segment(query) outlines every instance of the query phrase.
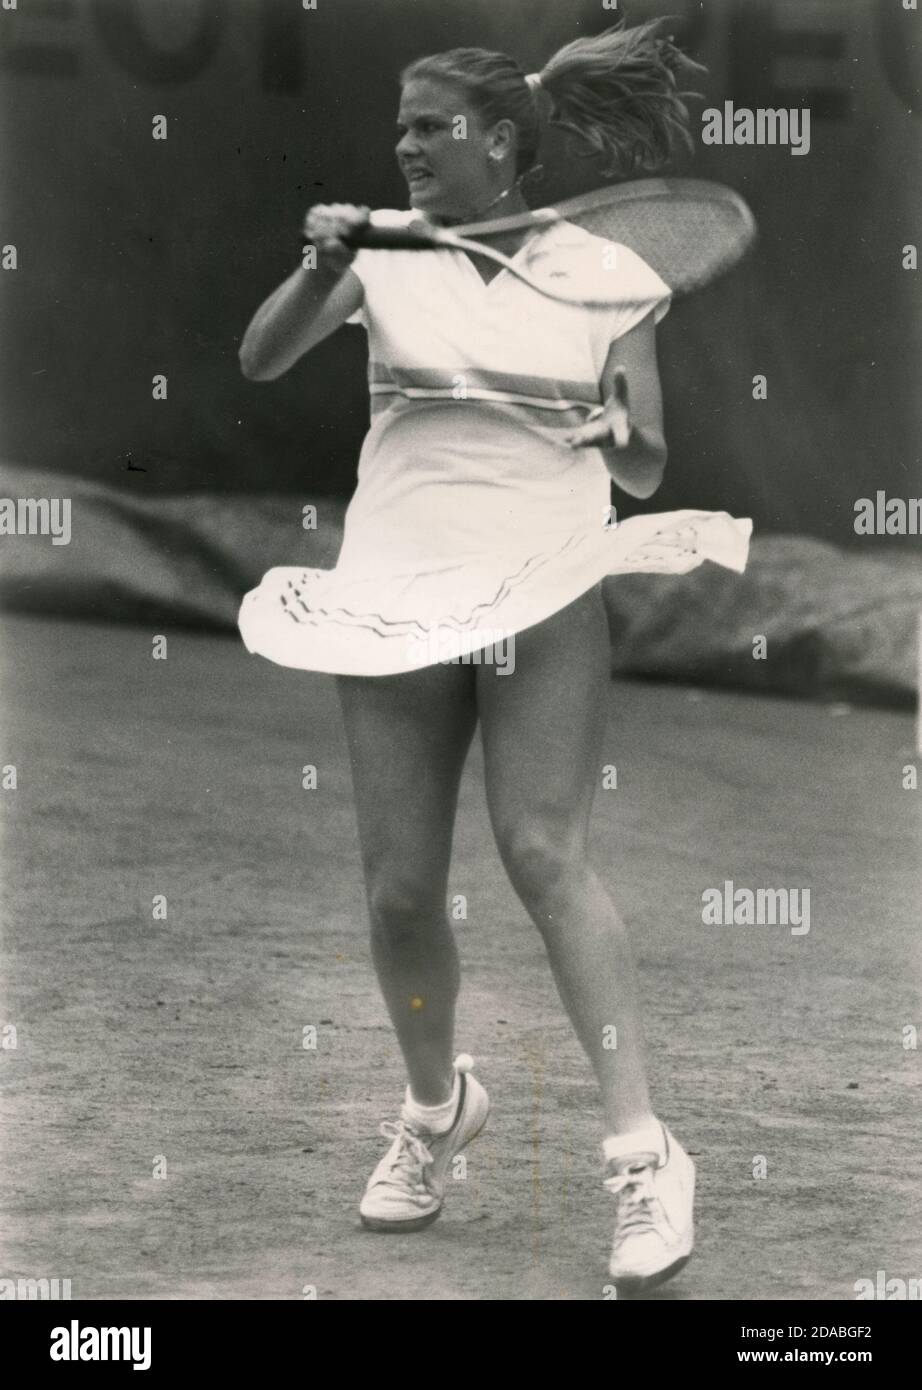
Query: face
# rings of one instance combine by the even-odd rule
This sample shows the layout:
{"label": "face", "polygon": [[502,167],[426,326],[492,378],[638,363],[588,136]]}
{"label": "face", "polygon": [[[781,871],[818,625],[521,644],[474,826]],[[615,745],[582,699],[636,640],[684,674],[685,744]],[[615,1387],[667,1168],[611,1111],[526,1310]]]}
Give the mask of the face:
{"label": "face", "polygon": [[[410,205],[436,218],[463,220],[474,217],[514,181],[514,153],[511,122],[502,121],[486,130],[479,115],[471,106],[463,91],[449,83],[431,78],[416,78],[403,88],[398,118],[397,160],[408,184]],[[458,138],[459,131],[465,131],[465,138]]]}

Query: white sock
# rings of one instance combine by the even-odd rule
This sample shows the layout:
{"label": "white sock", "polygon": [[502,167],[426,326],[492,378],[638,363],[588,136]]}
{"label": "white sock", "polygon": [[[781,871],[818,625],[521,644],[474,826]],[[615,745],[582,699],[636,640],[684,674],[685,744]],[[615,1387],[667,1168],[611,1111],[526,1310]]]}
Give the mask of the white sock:
{"label": "white sock", "polygon": [[661,1164],[665,1161],[666,1151],[666,1143],[662,1123],[654,1117],[648,1124],[629,1132],[608,1136],[603,1140],[602,1147],[605,1161],[619,1160],[634,1154],[651,1153],[656,1154]]}
{"label": "white sock", "polygon": [[414,1125],[432,1134],[441,1134],[450,1129],[456,1115],[460,1094],[461,1078],[456,1070],[453,1080],[452,1094],[446,1102],[435,1106],[425,1106],[416,1101],[408,1085],[406,1089],[404,1107],[407,1116]]}

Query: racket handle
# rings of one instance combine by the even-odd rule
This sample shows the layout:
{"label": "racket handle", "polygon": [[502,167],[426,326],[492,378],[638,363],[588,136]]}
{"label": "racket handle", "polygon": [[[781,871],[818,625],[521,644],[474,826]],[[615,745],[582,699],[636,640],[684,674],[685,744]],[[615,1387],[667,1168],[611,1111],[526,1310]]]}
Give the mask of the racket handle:
{"label": "racket handle", "polygon": [[412,250],[429,249],[437,245],[437,241],[420,224],[410,227],[391,227],[369,223],[358,227],[342,238],[345,244],[357,248],[384,250]]}
{"label": "racket handle", "polygon": [[[439,244],[437,240],[423,230],[417,232],[408,228],[363,226],[340,238],[344,244],[355,249],[410,251],[432,249]],[[314,243],[302,236],[301,243],[302,252]]]}

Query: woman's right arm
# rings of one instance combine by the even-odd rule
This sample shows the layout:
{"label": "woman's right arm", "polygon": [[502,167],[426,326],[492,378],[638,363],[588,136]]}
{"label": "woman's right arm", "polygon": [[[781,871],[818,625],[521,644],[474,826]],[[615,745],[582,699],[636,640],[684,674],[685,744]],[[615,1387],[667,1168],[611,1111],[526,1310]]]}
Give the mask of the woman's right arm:
{"label": "woman's right arm", "polygon": [[344,231],[368,220],[368,209],[346,205],[317,206],[308,213],[305,223],[305,236],[317,248],[317,266],[310,269],[300,267],[269,296],[256,312],[244,335],[239,351],[241,369],[247,380],[270,381],[282,375],[303,355],[339,328],[363,304],[364,292],[361,280],[348,268],[356,253],[338,238]]}

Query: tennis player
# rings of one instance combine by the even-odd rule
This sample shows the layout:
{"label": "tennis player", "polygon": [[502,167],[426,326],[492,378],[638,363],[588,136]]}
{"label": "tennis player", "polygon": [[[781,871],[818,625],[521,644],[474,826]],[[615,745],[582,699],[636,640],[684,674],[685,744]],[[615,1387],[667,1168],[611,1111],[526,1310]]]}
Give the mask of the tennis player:
{"label": "tennis player", "polygon": [[[610,641],[600,583],[608,573],[685,572],[708,558],[742,571],[751,525],[717,512],[664,512],[610,525],[610,478],[630,496],[646,499],[658,489],[666,461],[654,328],[668,309],[671,291],[640,257],[566,222],[513,233],[494,245],[549,283],[616,287],[608,308],[554,302],[485,258],[459,251],[352,251],[341,239],[368,219],[368,208],[328,204],[310,209],[304,227],[318,264],[297,270],[258,308],[240,347],[241,369],[250,380],[273,380],[348,320],[367,329],[372,416],[335,570],[272,569],[242,603],[239,626],[247,649],[285,666],[335,673],[349,744],[375,967],[409,1077],[398,1119],[380,1128],[390,1145],[368,1181],[359,1209],[364,1226],[380,1232],[415,1232],[438,1218],[451,1159],[484,1128],[490,1103],[466,1053],[454,1058],[454,1019],[460,964],[445,905],[453,827],[462,768],[479,720],[491,825],[510,880],[542,937],[564,1006],[595,1071],[602,1097],[604,1182],[616,1202],[610,1273],[618,1290],[640,1291],[674,1274],[692,1252],[694,1164],[652,1107],[645,1076],[635,970],[624,927],[586,852],[590,810],[601,773],[609,691]],[[402,72],[396,156],[410,193],[404,216],[450,226],[526,210],[521,181],[535,165],[545,119],[564,126],[620,174],[658,169],[688,133],[678,80],[691,66],[656,22],[575,40],[530,76],[505,54],[464,47],[421,59]]]}

